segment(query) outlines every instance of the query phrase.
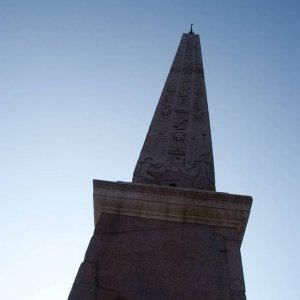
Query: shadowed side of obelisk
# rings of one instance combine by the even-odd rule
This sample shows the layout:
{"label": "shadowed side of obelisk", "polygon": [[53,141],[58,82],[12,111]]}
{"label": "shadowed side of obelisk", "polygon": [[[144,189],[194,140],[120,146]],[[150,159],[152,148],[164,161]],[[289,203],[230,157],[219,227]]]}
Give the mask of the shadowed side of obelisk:
{"label": "shadowed side of obelisk", "polygon": [[175,57],[165,84],[135,169],[133,178],[133,182],[142,183],[148,183],[178,187],[205,189],[215,191],[215,184],[213,158],[211,136],[203,66],[200,45],[199,35],[195,34],[183,34]]}

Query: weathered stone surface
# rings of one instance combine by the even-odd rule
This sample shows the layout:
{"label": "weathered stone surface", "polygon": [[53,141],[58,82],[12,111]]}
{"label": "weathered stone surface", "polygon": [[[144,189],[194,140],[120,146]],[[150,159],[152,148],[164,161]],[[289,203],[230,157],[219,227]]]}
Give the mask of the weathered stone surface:
{"label": "weathered stone surface", "polygon": [[226,227],[235,228],[238,234],[239,241],[241,242],[247,223],[252,202],[252,197],[237,195],[192,189],[177,188],[164,186],[154,185],[94,180],[94,204],[95,224],[97,223],[102,213],[118,214],[170,221],[187,222]]}
{"label": "weathered stone surface", "polygon": [[164,87],[138,161],[134,173],[133,182],[157,184],[190,188],[196,188],[215,191],[215,184],[213,158],[209,118],[203,67],[200,45],[199,35],[195,34],[183,34],[182,38]]}
{"label": "weathered stone surface", "polygon": [[203,68],[200,47],[199,36],[194,34],[184,34],[181,41],[150,127],[134,173],[133,183],[113,182],[94,180],[94,203],[95,231],[77,275],[68,300],[188,300],[246,300],[240,248],[248,219],[252,202],[252,197],[215,192],[215,186],[212,147]]}
{"label": "weathered stone surface", "polygon": [[[230,257],[240,250],[236,230],[232,228],[227,228],[221,233],[217,231],[218,227],[206,225],[155,220],[119,215],[102,214],[90,243],[83,263],[76,278],[69,300],[82,299],[97,299],[101,300],[118,299],[136,300],[145,299],[149,300],[166,299],[201,299],[214,300],[245,299],[244,282],[242,274],[231,273],[230,268],[231,261]],[[235,240],[228,241],[226,236],[236,237]],[[233,262],[241,264],[239,255]]]}
{"label": "weathered stone surface", "polygon": [[196,299],[219,300],[245,299],[245,292],[240,253],[240,246],[252,202],[252,197],[188,189],[141,184],[113,182],[94,180],[94,197],[95,219],[97,224],[83,263],[80,268],[70,295],[69,300],[82,299],[125,299],[129,300],[142,299]]}

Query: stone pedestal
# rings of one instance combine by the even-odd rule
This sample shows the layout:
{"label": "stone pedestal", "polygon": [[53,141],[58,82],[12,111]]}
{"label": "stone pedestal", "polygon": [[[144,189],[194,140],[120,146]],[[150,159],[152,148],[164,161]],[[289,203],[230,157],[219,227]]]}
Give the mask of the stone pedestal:
{"label": "stone pedestal", "polygon": [[95,231],[88,248],[84,260],[79,270],[68,300],[114,300],[168,299],[239,300],[246,299],[240,252],[240,247],[250,211],[252,201],[251,197],[199,190],[142,184],[102,181],[94,180],[94,191]]}

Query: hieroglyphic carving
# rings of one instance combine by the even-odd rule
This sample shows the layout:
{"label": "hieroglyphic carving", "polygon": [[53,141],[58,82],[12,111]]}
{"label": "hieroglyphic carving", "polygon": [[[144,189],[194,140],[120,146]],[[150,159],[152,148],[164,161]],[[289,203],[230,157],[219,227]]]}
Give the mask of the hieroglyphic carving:
{"label": "hieroglyphic carving", "polygon": [[171,134],[170,141],[169,154],[174,154],[181,155],[186,153],[187,138],[186,133],[182,132],[172,132]]}
{"label": "hieroglyphic carving", "polygon": [[176,90],[169,88],[167,89],[166,90],[165,95],[162,100],[162,106],[167,107],[171,107],[173,102],[173,98],[176,92]]}
{"label": "hieroglyphic carving", "polygon": [[165,184],[173,186],[180,186],[180,184],[183,180],[187,186],[193,188],[209,189],[214,179],[211,175],[213,171],[213,166],[210,160],[211,156],[210,153],[205,153],[198,155],[198,160],[188,161],[182,157],[181,153],[172,153],[173,155],[165,162],[160,163],[154,162],[153,158],[147,158],[143,161],[139,163],[138,174],[143,174],[146,183],[156,183],[160,180],[164,182]]}
{"label": "hieroglyphic carving", "polygon": [[146,145],[145,149],[145,153],[148,154],[148,153],[163,154],[166,148],[168,142],[168,138],[160,135],[150,136],[149,138]]}
{"label": "hieroglyphic carving", "polygon": [[184,34],[180,43],[161,96],[138,162],[134,173],[133,182],[152,183],[214,190],[214,172],[210,130],[203,70],[199,39],[199,35],[194,35]]}
{"label": "hieroglyphic carving", "polygon": [[159,113],[158,120],[160,121],[164,121],[168,122],[170,119],[171,109],[167,108],[164,108],[160,110],[160,115]]}
{"label": "hieroglyphic carving", "polygon": [[173,122],[173,129],[178,130],[186,131],[185,130],[187,129],[188,123],[188,119],[185,115],[181,114],[178,114],[174,117]]}
{"label": "hieroglyphic carving", "polygon": [[196,129],[202,126],[205,121],[205,113],[202,111],[198,113],[194,113],[193,116],[192,121],[192,125],[191,123],[192,128]]}

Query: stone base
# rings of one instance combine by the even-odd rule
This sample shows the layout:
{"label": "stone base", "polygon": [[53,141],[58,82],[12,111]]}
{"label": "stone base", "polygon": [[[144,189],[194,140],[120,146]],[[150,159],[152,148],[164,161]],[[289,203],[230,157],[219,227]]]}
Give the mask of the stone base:
{"label": "stone base", "polygon": [[85,300],[113,300],[170,299],[239,300],[246,299],[240,252],[240,246],[249,214],[252,201],[251,197],[195,190],[167,187],[127,183],[117,183],[101,181],[94,181],[94,201],[96,228],[86,253],[85,259],[80,268],[68,300],[80,299]]}

